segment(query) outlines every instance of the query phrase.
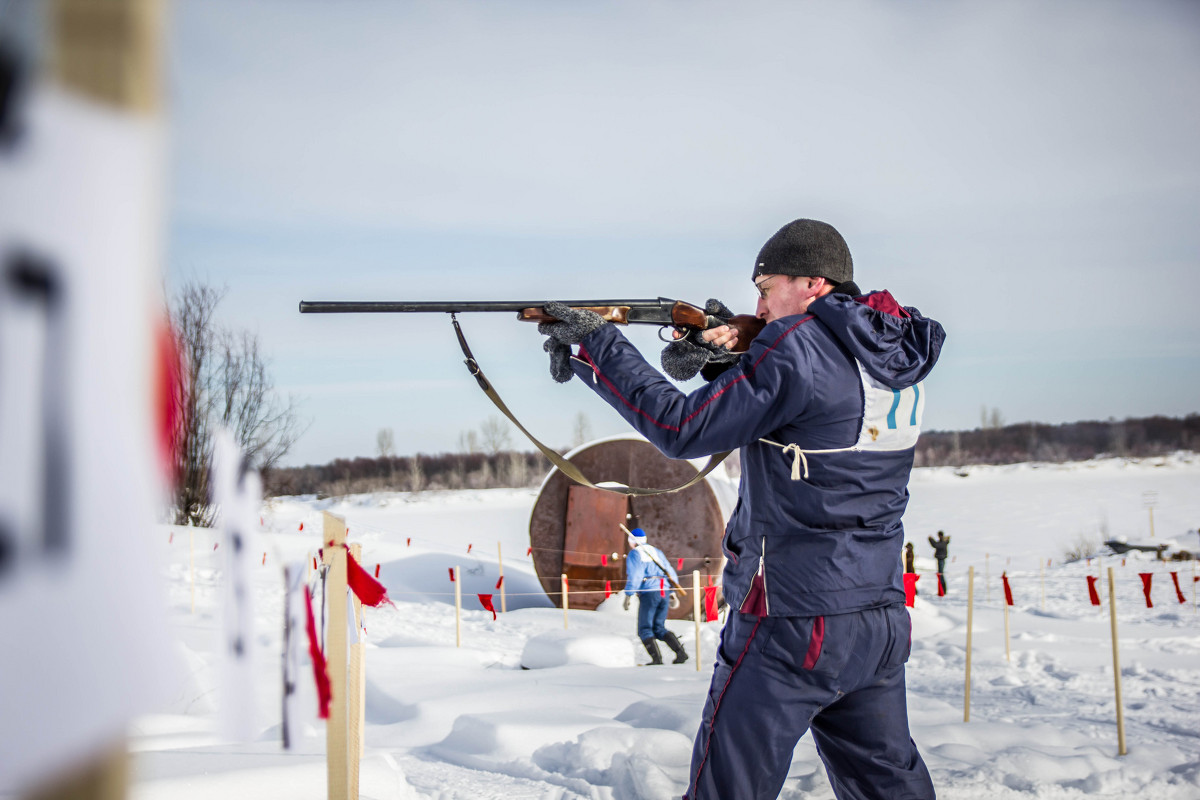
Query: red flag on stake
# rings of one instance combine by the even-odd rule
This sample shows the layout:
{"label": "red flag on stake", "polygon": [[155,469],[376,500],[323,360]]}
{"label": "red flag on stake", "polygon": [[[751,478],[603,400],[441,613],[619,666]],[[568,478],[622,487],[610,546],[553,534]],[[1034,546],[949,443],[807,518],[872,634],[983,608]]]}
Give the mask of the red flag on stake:
{"label": "red flag on stake", "polygon": [[704,587],[705,605],[705,619],[710,622],[718,618],[717,587],[710,582],[708,586]]}
{"label": "red flag on stake", "polygon": [[1005,573],[1002,573],[1002,579],[1006,603],[1009,607],[1014,605],[1010,584],[1005,571]]}
{"label": "red flag on stake", "polygon": [[305,523],[301,522],[298,529],[299,531],[303,531],[304,529],[304,524]]}
{"label": "red flag on stake", "polygon": [[665,579],[660,577],[660,597],[666,597],[665,584]]}
{"label": "red flag on stake", "polygon": [[606,579],[605,584],[605,599],[610,598],[612,593],[611,588],[611,581]]}
{"label": "red flag on stake", "polygon": [[173,531],[169,536],[169,544],[173,542]]}
{"label": "red flag on stake", "polygon": [[677,561],[677,571],[681,571],[683,567],[684,558],[680,557]]}
{"label": "red flag on stake", "polygon": [[473,545],[472,544],[468,544],[467,552],[469,555],[471,551],[473,547]]}
{"label": "red flag on stake", "polygon": [[318,569],[317,560],[315,556],[314,556],[312,560],[313,564],[313,569],[314,571]]}
{"label": "red flag on stake", "polygon": [[411,546],[411,537],[407,537],[406,540],[406,546]]}
{"label": "red flag on stake", "polygon": [[381,565],[377,563],[377,564],[374,571],[374,576],[377,580],[378,579],[380,571]]}
{"label": "red flag on stake", "polygon": [[1180,588],[1177,572],[1173,571],[1170,574],[1172,579],[1179,603],[1181,604],[1186,603],[1186,599]]}
{"label": "red flag on stake", "polygon": [[265,551],[262,558],[262,565],[265,565],[266,557],[267,555]]}
{"label": "red flag on stake", "polygon": [[504,580],[504,576],[502,574],[497,581],[495,587],[496,590],[500,590]]}
{"label": "red flag on stake", "polygon": [[219,543],[214,543],[213,550],[216,551],[218,547]]}
{"label": "red flag on stake", "polygon": [[484,609],[492,612],[494,621],[497,619],[497,614],[492,601],[493,595],[491,594],[477,594],[478,597]]}
{"label": "red flag on stake", "polygon": [[310,590],[306,585],[305,589],[306,603],[306,630],[310,654],[319,701],[319,717],[328,720],[331,695],[330,684],[326,668],[326,661],[319,644],[312,607],[312,596]]}
{"label": "red flag on stake", "polygon": [[530,547],[527,548],[527,557],[531,555],[532,549],[531,545]]}
{"label": "red flag on stake", "polygon": [[601,560],[602,566],[607,566],[608,564],[608,558],[607,554],[602,554],[601,556]]}
{"label": "red flag on stake", "polygon": [[1151,586],[1153,573],[1139,573],[1143,586],[1143,590],[1145,597],[1147,608],[1152,608],[1153,604],[1151,598]]}
{"label": "red flag on stake", "polygon": [[1087,576],[1088,589],[1091,605],[1096,606],[1102,605],[1097,591],[1096,584],[1098,576]]}
{"label": "red flag on stake", "polygon": [[455,582],[454,568],[448,568],[448,570],[450,582]]}
{"label": "red flag on stake", "polygon": [[387,596],[385,587],[369,575],[354,558],[347,548],[347,579],[349,587],[363,604],[373,607],[377,607],[384,603],[395,606]]}
{"label": "red flag on stake", "polygon": [[909,607],[914,607],[916,592],[916,584],[920,576],[915,573],[904,573],[905,604]]}
{"label": "red flag on stake", "polygon": [[938,581],[937,596],[941,597],[945,596],[945,588],[944,575],[938,572],[937,577]]}

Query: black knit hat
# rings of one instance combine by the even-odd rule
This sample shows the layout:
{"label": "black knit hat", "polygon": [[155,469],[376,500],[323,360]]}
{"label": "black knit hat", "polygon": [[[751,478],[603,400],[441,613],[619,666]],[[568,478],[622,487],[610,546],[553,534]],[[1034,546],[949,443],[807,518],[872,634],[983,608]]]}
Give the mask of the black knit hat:
{"label": "black knit hat", "polygon": [[808,277],[823,277],[831,281],[834,285],[853,280],[853,261],[846,242],[834,227],[826,223],[809,219],[798,219],[784,226],[765,243],[755,261],[753,278],[766,274],[777,274]]}

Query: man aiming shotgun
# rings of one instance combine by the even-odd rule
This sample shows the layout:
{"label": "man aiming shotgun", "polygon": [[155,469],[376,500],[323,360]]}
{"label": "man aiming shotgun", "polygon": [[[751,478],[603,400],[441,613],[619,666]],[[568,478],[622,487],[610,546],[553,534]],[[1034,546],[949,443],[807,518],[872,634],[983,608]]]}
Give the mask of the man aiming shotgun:
{"label": "man aiming shotgun", "polygon": [[726,528],[723,590],[730,608],[693,753],[686,800],[777,798],[799,739],[810,728],[838,800],[933,799],[933,782],[909,734],[904,677],[911,632],[904,594],[900,558],[907,487],[925,399],[923,380],[936,363],[944,337],[942,326],[883,292],[862,293],[854,283],[851,254],[841,235],[827,223],[802,218],[786,225],[766,242],[754,262],[752,277],[758,296],[756,315],[766,325],[746,348],[741,331],[722,324],[669,344],[662,360],[680,370],[703,369],[710,383],[686,395],[654,369],[612,324],[596,313],[551,303],[544,309],[559,321],[540,324],[556,381],[578,376],[669,458],[694,458],[740,447],[742,472],[737,506]]}

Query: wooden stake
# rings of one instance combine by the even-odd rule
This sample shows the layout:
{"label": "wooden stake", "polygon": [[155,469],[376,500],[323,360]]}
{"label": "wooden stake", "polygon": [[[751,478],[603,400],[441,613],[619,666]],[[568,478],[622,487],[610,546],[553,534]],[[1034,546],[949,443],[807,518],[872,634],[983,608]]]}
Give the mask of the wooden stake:
{"label": "wooden stake", "polygon": [[331,696],[330,713],[326,728],[327,766],[327,800],[349,800],[348,734],[347,651],[348,615],[347,600],[347,570],[344,520],[327,512],[323,512],[323,561],[327,565],[326,580],[326,600],[328,608],[328,623],[326,627],[326,654]]}
{"label": "wooden stake", "polygon": [[501,609],[502,613],[506,612],[506,591],[503,580],[502,544],[498,541],[498,561],[499,577],[500,591]]}
{"label": "wooden stake", "polygon": [[701,599],[700,574],[698,569],[692,571],[693,612],[695,623],[695,654],[696,672],[701,670],[700,662],[701,644]]}
{"label": "wooden stake", "polygon": [[990,604],[990,554],[985,552],[985,602]]}
{"label": "wooden stake", "polygon": [[569,629],[568,621],[569,597],[567,575],[564,573],[560,575],[560,581],[562,597],[562,602],[564,625],[564,629]]}
{"label": "wooden stake", "polygon": [[461,570],[459,566],[455,566],[454,570],[455,584],[455,612],[456,634],[456,647],[461,647],[461,619],[462,605],[461,582]]}
{"label": "wooden stake", "polygon": [[194,528],[189,528],[189,565],[191,600],[191,612],[194,616],[195,608],[195,570],[194,547]]}
{"label": "wooden stake", "polygon": [[1003,608],[1005,641],[1006,659],[1007,661],[1011,662],[1010,638],[1009,607],[1007,601],[1007,596],[1003,600]]}
{"label": "wooden stake", "polygon": [[973,600],[974,588],[974,568],[972,565],[969,569],[967,617],[966,661],[965,676],[964,709],[964,722],[969,722],[970,716],[971,665],[972,651]]}
{"label": "wooden stake", "polygon": [[1046,605],[1045,573],[1045,564],[1041,562],[1041,595],[1042,599],[1041,604],[1041,610],[1045,613]]}
{"label": "wooden stake", "polygon": [[[361,601],[354,595],[352,603],[357,640],[350,648],[348,688],[347,694],[350,704],[348,711],[349,734],[348,738],[349,754],[348,760],[349,764],[348,788],[350,798],[359,798],[360,767],[364,744],[365,722],[365,672],[363,630],[363,610]],[[361,543],[350,544],[350,552],[358,563],[362,564]]]}
{"label": "wooden stake", "polygon": [[1150,538],[1155,538],[1154,524],[1153,505],[1148,507],[1149,516]]}
{"label": "wooden stake", "polygon": [[1113,569],[1109,567],[1108,572],[1108,583],[1109,593],[1114,675],[1116,713],[1118,737],[1118,754],[1123,756],[1127,754],[1125,737],[1118,638],[1117,614],[1115,604],[1115,586]]}
{"label": "wooden stake", "polygon": [[1193,579],[1192,583],[1193,593],[1193,610],[1195,614],[1200,609],[1200,606],[1197,606],[1197,591],[1196,568],[1196,563],[1193,559],[1192,566],[1192,575]]}

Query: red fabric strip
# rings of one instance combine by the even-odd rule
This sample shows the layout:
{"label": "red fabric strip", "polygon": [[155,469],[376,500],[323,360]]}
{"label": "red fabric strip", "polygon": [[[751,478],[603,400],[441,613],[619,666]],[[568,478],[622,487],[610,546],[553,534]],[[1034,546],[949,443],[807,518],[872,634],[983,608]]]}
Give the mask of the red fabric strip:
{"label": "red fabric strip", "polygon": [[380,571],[381,565],[377,563],[374,572],[374,578],[378,579]]}
{"label": "red fabric strip", "polygon": [[665,583],[665,579],[660,577],[660,594],[661,598],[666,596]]}
{"label": "red fabric strip", "polygon": [[611,588],[611,581],[606,579],[605,584],[605,599],[610,598],[612,593]]}
{"label": "red fabric strip", "polygon": [[677,571],[681,571],[683,567],[684,558],[680,557],[677,561]]}
{"label": "red fabric strip", "polygon": [[454,570],[453,568],[448,568],[448,570],[450,582],[454,582],[455,581]]}
{"label": "red fabric strip", "polygon": [[495,587],[496,591],[500,589],[502,585],[504,580],[504,576],[502,574],[497,581]]}
{"label": "red fabric strip", "polygon": [[309,652],[313,668],[319,703],[319,717],[326,720],[329,716],[329,711],[331,696],[330,684],[326,667],[326,660],[321,650],[317,636],[314,615],[312,608],[312,599],[311,592],[306,585],[305,590],[306,630],[309,647]]}
{"label": "red fabric strip", "polygon": [[913,607],[915,603],[916,591],[916,584],[920,576],[915,573],[904,573],[903,577],[904,581],[905,601],[906,606]]}
{"label": "red fabric strip", "polygon": [[1178,602],[1181,604],[1186,603],[1186,599],[1181,590],[1177,572],[1173,571],[1170,573],[1177,596]]}
{"label": "red fabric strip", "polygon": [[945,596],[945,585],[944,578],[943,574],[939,573],[937,575],[938,583],[937,596],[941,597]]}
{"label": "red fabric strip", "polygon": [[1101,604],[1099,596],[1096,588],[1097,576],[1088,575],[1087,578],[1088,588],[1090,601],[1093,606],[1100,606]]}
{"label": "red fabric strip", "polygon": [[603,566],[607,566],[608,564],[608,558],[607,554],[602,554],[601,557],[601,565]]}
{"label": "red fabric strip", "polygon": [[1151,586],[1153,573],[1139,573],[1139,577],[1141,578],[1143,585],[1143,590],[1145,597],[1147,608],[1152,608],[1153,604],[1151,598]]}
{"label": "red fabric strip", "polygon": [[492,601],[493,595],[491,594],[477,594],[478,597],[484,609],[492,612],[494,621],[497,619],[497,614]]}
{"label": "red fabric strip", "polygon": [[806,670],[810,670],[814,668],[821,654],[825,632],[824,616],[817,616],[814,621],[810,642],[802,668]]}
{"label": "red fabric strip", "polygon": [[1014,605],[1012,593],[1009,581],[1007,577],[1006,573],[1002,573],[1002,579],[1006,603],[1009,607]]}
{"label": "red fabric strip", "polygon": [[349,587],[363,604],[373,607],[377,607],[384,603],[395,606],[387,596],[385,587],[369,575],[361,566],[347,549],[347,579]]}
{"label": "red fabric strip", "polygon": [[710,622],[718,618],[717,586],[711,584],[704,587],[705,603],[705,620]]}

